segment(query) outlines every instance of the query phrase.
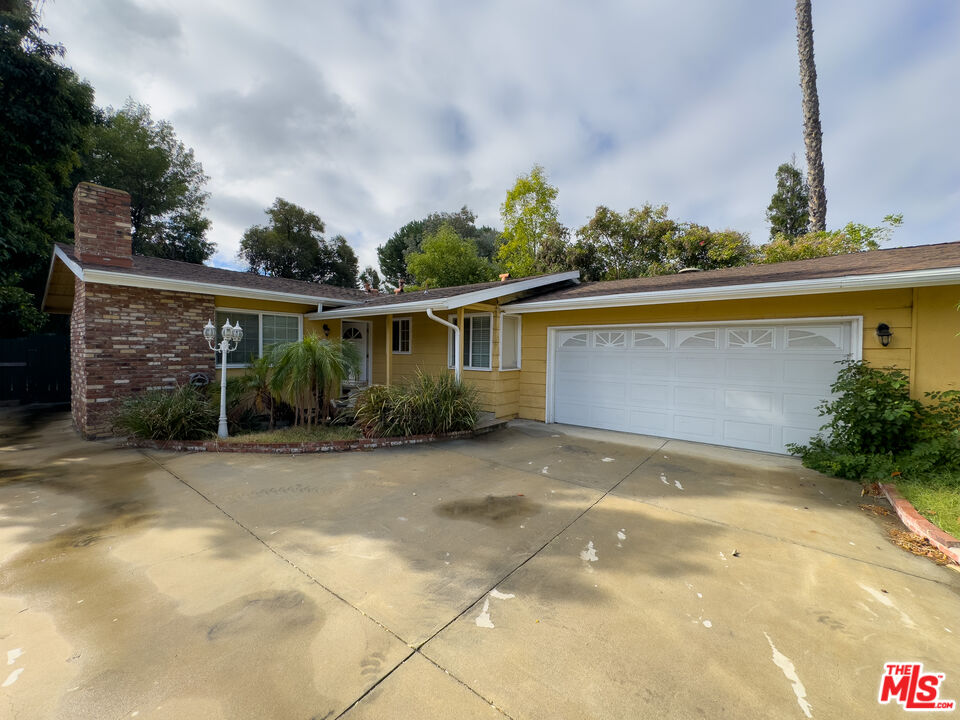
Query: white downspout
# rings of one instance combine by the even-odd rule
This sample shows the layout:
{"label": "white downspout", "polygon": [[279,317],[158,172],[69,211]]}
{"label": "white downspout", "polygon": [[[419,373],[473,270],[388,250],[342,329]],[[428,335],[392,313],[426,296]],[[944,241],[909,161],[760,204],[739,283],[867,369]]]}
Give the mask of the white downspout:
{"label": "white downspout", "polygon": [[462,370],[462,360],[460,352],[460,328],[455,324],[451,323],[436,316],[431,308],[427,308],[426,313],[429,318],[437,322],[450,328],[454,331],[455,365],[455,376],[458,382],[461,380]]}

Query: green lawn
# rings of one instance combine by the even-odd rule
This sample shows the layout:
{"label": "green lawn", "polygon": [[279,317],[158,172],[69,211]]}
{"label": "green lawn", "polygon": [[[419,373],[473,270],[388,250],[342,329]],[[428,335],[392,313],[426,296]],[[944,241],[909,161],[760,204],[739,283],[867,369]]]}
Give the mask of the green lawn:
{"label": "green lawn", "polygon": [[361,435],[353,426],[320,426],[308,429],[304,427],[292,427],[274,430],[241,434],[229,437],[225,442],[240,443],[248,443],[252,442],[263,443],[323,442],[358,439]]}
{"label": "green lawn", "polygon": [[896,479],[896,486],[902,495],[927,519],[955,537],[960,539],[960,474],[955,475],[946,475],[920,480]]}

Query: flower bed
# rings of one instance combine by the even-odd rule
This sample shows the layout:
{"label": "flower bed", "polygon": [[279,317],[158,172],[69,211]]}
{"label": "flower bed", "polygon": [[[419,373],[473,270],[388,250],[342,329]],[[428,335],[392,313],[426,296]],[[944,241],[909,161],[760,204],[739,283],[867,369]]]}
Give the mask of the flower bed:
{"label": "flower bed", "polygon": [[473,437],[486,434],[506,425],[507,420],[496,420],[471,430],[439,434],[381,438],[362,438],[350,440],[305,442],[274,443],[240,442],[236,440],[225,442],[219,440],[185,441],[163,441],[131,438],[120,442],[121,447],[147,448],[183,452],[228,452],[280,454],[297,454],[342,452],[432,443],[438,441]]}

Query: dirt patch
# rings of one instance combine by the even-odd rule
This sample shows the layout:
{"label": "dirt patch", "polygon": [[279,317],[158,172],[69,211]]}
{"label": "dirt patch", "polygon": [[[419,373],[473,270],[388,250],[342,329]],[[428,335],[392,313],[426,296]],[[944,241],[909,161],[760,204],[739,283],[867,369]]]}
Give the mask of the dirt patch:
{"label": "dirt patch", "polygon": [[890,509],[880,505],[866,504],[860,504],[859,507],[862,511],[878,516],[890,516],[891,513]]}
{"label": "dirt patch", "polygon": [[527,518],[540,512],[542,508],[540,504],[532,501],[522,495],[495,496],[489,495],[483,498],[467,499],[447,502],[436,506],[433,511],[442,517],[459,520],[467,520],[484,524],[495,527],[500,526],[510,521],[522,518]]}

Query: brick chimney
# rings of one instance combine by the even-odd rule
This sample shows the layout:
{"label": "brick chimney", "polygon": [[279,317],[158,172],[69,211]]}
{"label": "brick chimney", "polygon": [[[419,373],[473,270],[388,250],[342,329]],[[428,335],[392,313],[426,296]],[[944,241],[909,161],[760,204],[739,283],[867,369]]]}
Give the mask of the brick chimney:
{"label": "brick chimney", "polygon": [[74,191],[74,225],[75,253],[81,262],[122,267],[132,267],[132,255],[130,194],[125,191],[109,188],[82,181]]}

